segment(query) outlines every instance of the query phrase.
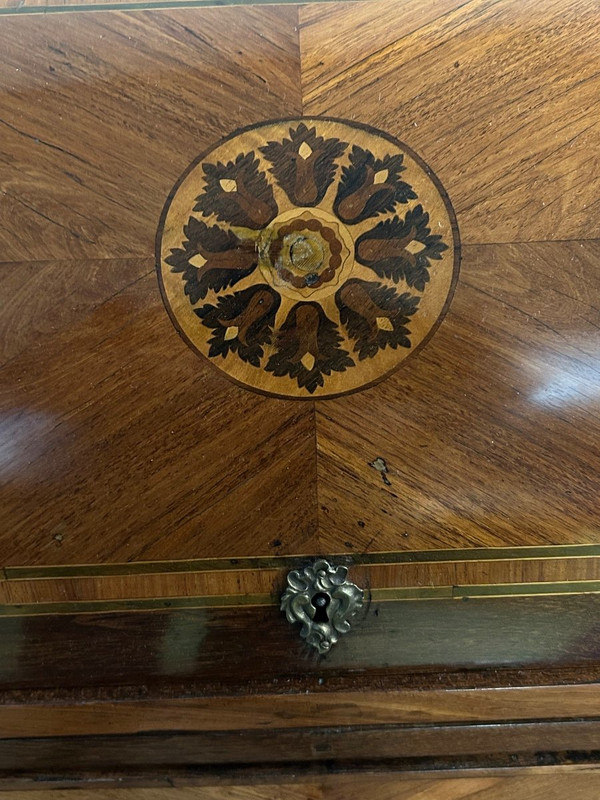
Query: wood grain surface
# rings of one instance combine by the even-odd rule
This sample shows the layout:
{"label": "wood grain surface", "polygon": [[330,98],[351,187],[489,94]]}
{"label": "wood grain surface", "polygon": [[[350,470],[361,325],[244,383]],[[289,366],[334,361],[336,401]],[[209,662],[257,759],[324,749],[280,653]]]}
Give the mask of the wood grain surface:
{"label": "wood grain surface", "polygon": [[[232,387],[178,343],[157,294],[154,275],[149,275],[51,338],[28,349],[2,370],[4,385],[10,387],[12,411],[4,423],[16,451],[8,466],[12,473],[2,489],[5,563],[52,563],[146,559],[178,554],[197,556],[199,532],[209,554],[250,555],[256,552],[259,535],[263,540],[262,551],[313,549],[307,542],[314,531],[314,472],[313,417],[311,406],[279,403],[276,415],[271,403],[255,394],[236,389],[234,402]],[[243,483],[243,498],[255,497],[251,513],[235,497]],[[171,358],[165,358],[164,334],[177,346]],[[29,483],[20,481],[20,463],[29,471]],[[301,518],[292,512],[295,502],[308,510]],[[268,500],[275,490],[281,499],[274,504]],[[138,489],[131,488],[137,474]],[[251,484],[257,480],[257,496]]]}
{"label": "wood grain surface", "polygon": [[[273,566],[256,569],[237,568],[233,563],[229,569],[197,571],[191,567],[180,572],[164,572],[158,567],[142,574],[128,573],[126,563],[121,575],[96,575],[37,577],[33,570],[24,578],[0,580],[0,603],[12,605],[33,605],[32,612],[38,604],[116,601],[150,601],[154,598],[199,598],[208,603],[226,597],[243,602],[245,596],[259,594],[266,598],[264,602],[276,603],[283,589],[289,566],[275,567],[276,559]],[[434,587],[456,594],[491,585],[500,593],[511,591],[531,594],[534,587],[552,592],[579,581],[592,582],[578,590],[600,591],[600,558],[521,559],[517,557],[499,561],[479,560],[452,563],[400,564],[367,566],[356,564],[351,567],[351,579],[366,590],[409,590],[415,598]],[[259,522],[251,519],[237,522],[248,530],[259,529]],[[257,497],[257,517],[261,516],[263,507]],[[223,524],[232,525],[232,517],[228,513]]]}
{"label": "wood grain surface", "polygon": [[223,769],[228,765],[263,765],[268,751],[270,765],[347,761],[433,758],[438,757],[473,757],[497,753],[540,753],[540,741],[547,753],[570,751],[583,753],[593,751],[600,725],[598,721],[569,721],[474,725],[391,726],[387,727],[365,726],[331,729],[289,729],[277,731],[249,731],[194,733],[150,733],[135,737],[107,736],[5,739],[0,750],[0,774],[17,771],[28,772],[53,770],[55,765],[71,762],[80,772],[98,770],[117,772],[129,768],[165,770],[186,767],[200,768],[217,764]]}
{"label": "wood grain surface", "polygon": [[[600,579],[599,554],[557,550],[550,554],[461,557],[468,548],[592,544],[598,541],[597,507],[599,460],[597,333],[600,325],[599,241],[600,17],[594,0],[520,4],[517,0],[380,0],[374,2],[5,16],[0,27],[0,428],[0,602],[0,788],[86,785],[216,783],[227,764],[238,788],[194,788],[195,796],[343,798],[372,793],[385,798],[596,798],[597,774],[599,647],[597,584],[577,584],[579,594],[471,599],[469,593],[557,583]],[[445,320],[426,347],[388,380],[362,393],[314,403],[269,398],[241,388],[205,365],[179,338],[164,309],[153,268],[154,239],[161,210],[176,179],[195,158],[238,128],[283,118],[322,114],[374,126],[405,142],[438,174],[455,208],[464,249],[461,277]],[[197,560],[340,553],[349,559],[382,552],[417,553],[414,563],[356,564],[352,575],[374,593],[348,635],[325,660],[310,653],[273,603],[289,565],[199,567]],[[474,779],[414,780],[414,770],[481,770]],[[449,598],[402,602],[384,590],[437,588]],[[228,605],[168,609],[167,603],[196,596],[226,598]],[[395,764],[399,775],[339,780],[339,770],[380,771]],[[27,567],[83,566],[79,573],[27,574]],[[276,785],[268,761],[283,775],[308,778],[302,785]],[[187,571],[143,567],[180,559],[197,562]],[[456,550],[439,563],[418,560],[418,551]],[[557,773],[532,772],[509,778],[488,770],[549,768]],[[112,612],[70,603],[128,601]],[[131,565],[131,570],[94,574],[94,566]],[[243,780],[264,782],[263,789],[240,788]],[[155,598],[158,611],[135,604]]]}
{"label": "wood grain surface", "polygon": [[329,114],[359,119],[391,132],[420,152],[450,191],[464,243],[598,238],[600,228],[593,208],[598,201],[600,127],[598,123],[600,76],[597,71],[598,45],[598,17],[596,0],[558,0],[534,5],[505,0],[484,0],[467,3],[431,1],[409,3],[399,14],[394,0],[384,2],[311,6],[300,10],[304,114]]}
{"label": "wood grain surface", "polygon": [[[534,8],[509,0],[382,2],[77,14],[54,17],[7,16],[1,28],[0,107],[2,182],[0,351],[3,413],[1,564],[8,567],[267,555],[368,552],[597,542],[598,398],[599,374],[595,358],[599,313],[597,196],[598,192],[598,19],[593,2],[557,0]],[[409,143],[440,176],[456,208],[464,246],[463,272],[447,317],[425,350],[384,383],[355,396],[311,404],[268,399],[238,388],[203,365],[179,340],[162,306],[152,268],[153,241],[161,208],[176,178],[198,155],[240,126],[301,114],[331,114],[376,126]],[[271,591],[280,573],[80,578],[1,584],[6,603]],[[596,559],[397,566],[368,572],[371,586],[423,586],[598,579]]]}
{"label": "wood grain surface", "polygon": [[[218,4],[213,0],[0,0],[0,15],[63,13],[71,13],[92,12],[96,10],[152,10],[207,7],[220,6],[247,6],[258,5],[251,0],[224,0]],[[277,0],[276,5],[299,5],[293,0]],[[305,0],[305,2],[317,2],[320,0]],[[265,4],[270,4],[274,0],[267,0]],[[349,2],[357,0],[344,0]]]}
{"label": "wood grain surface", "polygon": [[83,704],[61,698],[51,698],[21,705],[15,698],[1,703],[0,736],[4,738],[93,735],[118,733],[135,734],[144,731],[168,730],[191,731],[262,730],[305,727],[327,727],[360,725],[367,719],[373,724],[425,724],[435,722],[498,722],[502,720],[526,720],[550,718],[579,719],[599,717],[600,708],[598,684],[480,689],[435,689],[374,691],[306,692],[236,696],[171,697],[134,700],[87,700]]}
{"label": "wood grain surface", "polygon": [[[446,320],[422,356],[381,385],[351,397],[317,405],[320,535],[326,551],[343,535],[357,550],[470,546],[575,541],[597,541],[598,533],[595,510],[600,434],[595,403],[600,384],[595,345],[600,315],[591,298],[597,289],[598,242],[546,243],[465,246],[460,281]],[[383,458],[388,471],[384,476],[371,466],[376,458]]]}
{"label": "wood grain surface", "polygon": [[[199,151],[240,123],[300,111],[298,44],[294,28],[298,10],[261,8],[77,16],[43,21],[15,17],[3,21],[0,112],[3,134],[2,275],[2,376],[3,431],[6,437],[2,492],[2,563],[96,562],[190,555],[217,553],[311,551],[316,518],[313,409],[273,403],[233,388],[204,367],[183,347],[164,313],[150,259],[159,212],[175,177]],[[240,97],[234,110],[225,100],[235,93]],[[263,57],[252,67],[257,49]]]}
{"label": "wood grain surface", "polygon": [[[341,639],[326,658],[319,658],[300,638],[296,627],[286,624],[277,606],[190,607],[86,613],[71,609],[69,613],[0,617],[0,629],[6,646],[0,653],[0,690],[4,701],[39,702],[159,698],[174,696],[199,696],[352,690],[447,689],[598,683],[600,647],[594,628],[600,597],[583,594],[569,597],[507,597],[486,599],[372,602],[353,620],[352,633]],[[560,706],[545,718],[561,717]]]}
{"label": "wood grain surface", "polygon": [[[436,778],[404,779],[396,777],[347,777],[339,776],[312,782],[257,785],[173,788],[129,789],[105,789],[95,786],[93,797],[99,800],[282,800],[353,800],[374,794],[382,800],[502,800],[561,800],[566,796],[575,800],[596,800],[600,786],[600,776],[591,772],[587,774],[524,775],[512,777],[486,776],[471,778]],[[27,795],[28,800],[90,800],[89,789],[31,791]],[[16,791],[3,794],[8,800],[21,800],[22,794]]]}
{"label": "wood grain surface", "polygon": [[[3,193],[0,241],[3,261],[151,256],[158,217],[175,178],[199,152],[239,125],[300,110],[298,46],[294,28],[298,10],[285,6],[277,10],[266,8],[233,8],[131,13],[88,14],[43,18],[10,17],[3,20],[0,113],[2,121]],[[255,64],[254,53],[258,50],[263,55]]]}

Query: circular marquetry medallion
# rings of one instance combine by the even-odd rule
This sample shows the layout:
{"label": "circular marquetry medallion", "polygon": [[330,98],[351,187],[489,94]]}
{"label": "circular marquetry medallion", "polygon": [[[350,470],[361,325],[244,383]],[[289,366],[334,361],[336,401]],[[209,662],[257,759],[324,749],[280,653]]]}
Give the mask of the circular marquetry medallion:
{"label": "circular marquetry medallion", "polygon": [[407,147],[384,132],[346,121],[318,118],[268,122],[234,133],[198,159],[186,171],[173,190],[164,209],[157,238],[157,263],[162,294],[173,322],[189,345],[239,384],[266,393],[297,398],[325,397],[362,389],[386,375],[424,344],[442,319],[450,300],[458,273],[459,247],[455,218],[445,192],[429,168]]}

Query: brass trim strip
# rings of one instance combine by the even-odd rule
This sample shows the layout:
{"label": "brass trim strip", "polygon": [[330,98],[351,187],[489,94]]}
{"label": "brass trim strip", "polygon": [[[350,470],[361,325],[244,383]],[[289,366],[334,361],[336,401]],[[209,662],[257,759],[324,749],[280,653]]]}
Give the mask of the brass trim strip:
{"label": "brass trim strip", "polygon": [[445,586],[435,586],[433,587],[405,587],[375,588],[370,591],[370,596],[371,602],[389,602],[415,600],[428,600],[453,599],[453,591],[459,587]]}
{"label": "brass trim strip", "polygon": [[[30,14],[75,13],[105,11],[160,10],[165,10],[191,8],[203,8],[245,5],[260,5],[283,4],[294,5],[315,2],[339,2],[339,0],[149,0],[145,2],[141,0],[120,3],[116,2],[83,4],[79,3],[56,5],[50,4],[46,6],[37,5],[20,5],[0,8],[0,16]],[[356,2],[359,0],[343,0],[347,2]]]}
{"label": "brass trim strip", "polygon": [[[96,564],[43,566],[5,566],[4,571],[5,579],[11,581],[53,578],[96,577],[193,572],[280,570],[298,566],[302,561],[313,559],[313,555],[304,555],[227,558]],[[329,558],[348,565],[365,566],[371,565],[390,566],[401,564],[454,563],[478,561],[552,560],[591,558],[600,558],[600,545],[594,544],[578,545],[557,545],[412,551],[371,553],[361,555],[347,554],[327,554]]]}
{"label": "brass trim strip", "polygon": [[596,580],[583,581],[543,582],[436,587],[394,588],[380,588],[371,590],[371,598],[373,602],[385,602],[407,600],[444,599],[458,600],[498,598],[590,594],[600,594],[600,581]]}
{"label": "brass trim strip", "polygon": [[186,597],[149,598],[122,600],[105,600],[35,603],[8,605],[0,605],[0,617],[82,614],[139,611],[168,611],[180,609],[192,609],[222,607],[231,607],[270,606],[279,604],[279,596],[266,594]]}
{"label": "brass trim strip", "polygon": [[[82,601],[10,605],[0,605],[0,618],[4,617],[106,613],[210,608],[266,606],[279,606],[280,599],[278,595],[264,593],[249,595],[231,595],[120,600]],[[480,599],[545,596],[562,596],[588,594],[600,594],[600,581],[567,581],[563,582],[433,587],[411,587],[384,589],[373,589],[370,594],[371,602],[383,602]]]}

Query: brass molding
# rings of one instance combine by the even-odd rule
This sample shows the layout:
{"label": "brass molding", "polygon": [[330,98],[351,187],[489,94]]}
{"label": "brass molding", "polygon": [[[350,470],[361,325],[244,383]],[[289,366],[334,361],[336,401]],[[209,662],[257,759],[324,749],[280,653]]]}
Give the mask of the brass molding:
{"label": "brass molding", "polygon": [[[206,8],[226,6],[238,6],[280,4],[298,5],[298,0],[152,0],[136,2],[120,2],[114,0],[106,3],[96,2],[87,4],[79,3],[57,5],[49,1],[47,6],[33,5],[18,5],[11,7],[0,8],[0,16],[30,14],[78,13],[85,12],[147,10],[169,10],[191,8]],[[339,2],[339,0],[301,0],[302,4],[314,2]],[[346,2],[358,2],[358,0],[342,0]]]}
{"label": "brass molding", "polygon": [[151,611],[168,611],[180,609],[189,609],[231,607],[272,606],[279,604],[279,595],[264,594],[199,596],[193,597],[173,597],[109,600],[79,601],[0,605],[0,617],[13,617],[49,615],[92,614],[116,612]]}
{"label": "brass molding", "polygon": [[459,586],[379,588],[371,590],[371,602],[385,602],[409,600],[423,600],[448,599],[455,600],[518,597],[595,594],[600,593],[600,581],[592,580],[588,581],[538,582],[499,584],[490,584]]}
{"label": "brass molding", "polygon": [[[58,578],[98,577],[195,572],[282,570],[296,567],[303,561],[307,563],[314,558],[314,554],[298,555],[182,560],[167,560],[163,561],[49,566],[7,566],[2,569],[6,581]],[[405,564],[451,563],[501,561],[555,560],[600,557],[600,545],[583,544],[579,545],[558,545],[413,551],[371,553],[362,555],[345,553],[327,555],[331,559],[348,566],[381,566]]]}

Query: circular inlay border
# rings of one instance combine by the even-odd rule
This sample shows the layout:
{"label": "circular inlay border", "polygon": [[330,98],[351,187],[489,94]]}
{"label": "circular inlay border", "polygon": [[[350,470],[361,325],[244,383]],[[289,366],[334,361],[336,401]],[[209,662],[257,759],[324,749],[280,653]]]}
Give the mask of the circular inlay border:
{"label": "circular inlay border", "polygon": [[359,123],[327,117],[277,119],[238,129],[196,158],[175,184],[163,209],[156,238],[157,269],[162,296],[172,322],[188,345],[238,384],[266,394],[297,399],[332,397],[366,388],[386,377],[427,343],[443,319],[452,298],[459,272],[460,244],[455,215],[446,192],[432,170],[411,149],[387,133]]}

